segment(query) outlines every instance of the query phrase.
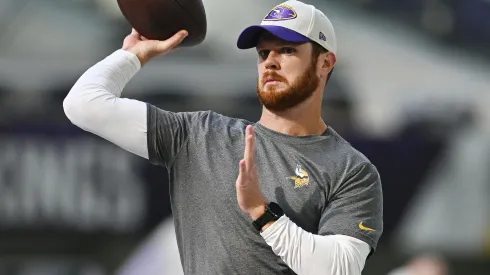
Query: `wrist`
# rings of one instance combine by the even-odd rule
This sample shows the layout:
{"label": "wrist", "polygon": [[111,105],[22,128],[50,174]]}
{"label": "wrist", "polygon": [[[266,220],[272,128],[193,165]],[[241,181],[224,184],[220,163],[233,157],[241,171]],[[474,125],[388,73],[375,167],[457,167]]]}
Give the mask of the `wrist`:
{"label": "wrist", "polygon": [[259,206],[254,209],[249,214],[253,221],[252,223],[257,230],[261,232],[265,231],[271,225],[282,216],[285,214],[282,209],[277,203],[273,202],[268,203],[264,202],[264,204]]}
{"label": "wrist", "polygon": [[138,59],[141,65],[142,66],[148,62],[149,60],[148,54],[144,54],[139,51],[136,49],[132,47],[128,47],[130,48],[123,48],[123,50],[124,50],[135,55]]}
{"label": "wrist", "polygon": [[[264,204],[255,208],[250,214],[251,219],[254,221],[255,221],[259,218],[265,214],[266,210],[266,203],[264,203]],[[262,226],[263,227],[259,230],[262,232],[265,231],[268,227],[274,223],[274,221],[269,221],[269,222]]]}
{"label": "wrist", "polygon": [[249,214],[250,218],[254,221],[258,219],[260,217],[265,214],[266,207],[266,203],[264,202],[263,204],[254,208]]}

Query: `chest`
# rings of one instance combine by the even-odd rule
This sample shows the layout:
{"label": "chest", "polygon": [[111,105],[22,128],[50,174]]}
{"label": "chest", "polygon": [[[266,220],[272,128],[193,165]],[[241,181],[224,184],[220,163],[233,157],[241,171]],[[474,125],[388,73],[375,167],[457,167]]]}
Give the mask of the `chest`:
{"label": "chest", "polygon": [[[256,165],[261,192],[267,200],[277,202],[288,216],[299,225],[310,232],[315,232],[322,212],[327,203],[330,181],[329,177],[323,166],[325,157],[317,150],[313,150],[306,146],[287,146],[256,137]],[[243,157],[245,145],[242,136],[236,136],[222,141],[212,140],[204,140],[197,144],[190,144],[184,153],[187,161],[183,168],[175,178],[175,191],[187,197],[192,194],[193,201],[207,209],[211,208],[221,213],[229,213],[233,215],[238,210],[235,183],[238,176],[238,163]]]}

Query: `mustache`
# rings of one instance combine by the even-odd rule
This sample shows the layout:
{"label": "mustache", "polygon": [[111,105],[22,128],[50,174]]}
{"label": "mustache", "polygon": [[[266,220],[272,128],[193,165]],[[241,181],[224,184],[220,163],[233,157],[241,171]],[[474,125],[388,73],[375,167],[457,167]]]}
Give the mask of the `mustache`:
{"label": "mustache", "polygon": [[262,84],[266,84],[265,83],[266,80],[271,78],[282,82],[286,82],[287,84],[287,80],[283,77],[278,74],[277,73],[268,71],[269,72],[265,72],[262,77]]}

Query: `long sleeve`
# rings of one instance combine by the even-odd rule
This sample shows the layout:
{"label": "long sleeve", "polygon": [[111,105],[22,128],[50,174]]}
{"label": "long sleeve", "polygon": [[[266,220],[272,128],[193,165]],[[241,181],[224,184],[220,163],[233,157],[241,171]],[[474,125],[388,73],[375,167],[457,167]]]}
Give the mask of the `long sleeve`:
{"label": "long sleeve", "polygon": [[360,275],[364,267],[368,255],[370,251],[370,246],[363,241],[349,236],[341,235],[329,235],[325,236],[312,234],[299,227],[286,216],[282,216],[279,220],[275,222],[260,234],[272,249],[293,271],[299,275]]}
{"label": "long sleeve", "polygon": [[141,68],[141,64],[135,54],[122,50],[118,50],[89,69],[79,78],[68,94],[63,103],[65,114],[72,123],[84,130],[97,135],[132,153],[148,159],[147,132],[147,104],[140,101],[120,97],[125,86]]}

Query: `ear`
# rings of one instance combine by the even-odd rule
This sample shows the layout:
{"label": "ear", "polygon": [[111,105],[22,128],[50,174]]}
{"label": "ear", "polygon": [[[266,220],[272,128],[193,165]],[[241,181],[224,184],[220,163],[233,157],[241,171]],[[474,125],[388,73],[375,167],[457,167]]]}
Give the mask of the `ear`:
{"label": "ear", "polygon": [[336,55],[331,52],[326,52],[328,53],[323,53],[319,55],[318,62],[318,70],[321,74],[321,76],[326,78],[336,64]]}
{"label": "ear", "polygon": [[324,68],[328,70],[327,75],[332,70],[336,63],[336,57],[334,53],[330,52],[326,53],[326,59],[324,63]]}

